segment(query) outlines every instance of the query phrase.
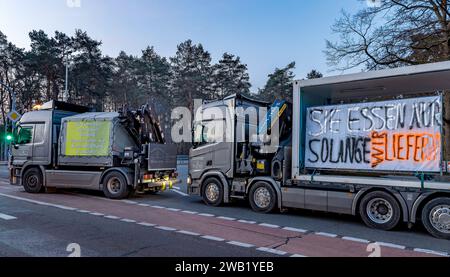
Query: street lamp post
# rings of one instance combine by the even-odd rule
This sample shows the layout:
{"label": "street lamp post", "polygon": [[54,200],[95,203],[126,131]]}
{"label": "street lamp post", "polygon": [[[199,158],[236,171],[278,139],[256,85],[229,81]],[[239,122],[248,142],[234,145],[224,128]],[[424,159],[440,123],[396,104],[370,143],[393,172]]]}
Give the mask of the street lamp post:
{"label": "street lamp post", "polygon": [[[4,87],[9,93],[10,95],[11,105],[11,109],[13,112],[16,108],[16,96],[14,90],[12,89],[8,86],[4,84],[0,81],[0,86]],[[6,143],[4,139],[5,145],[4,154],[6,158],[10,158],[8,156],[8,148]],[[5,134],[7,133],[8,127],[8,119],[5,119]],[[12,130],[14,134],[14,132],[15,126],[12,122]]]}
{"label": "street lamp post", "polygon": [[65,71],[65,89],[63,97],[63,101],[66,101],[66,99],[65,99],[68,95],[68,85],[69,69],[68,71],[69,66],[68,62],[66,62]]}
{"label": "street lamp post", "polygon": [[63,61],[65,65],[65,88],[64,93],[62,99],[62,101],[67,101],[68,99],[69,94],[68,93],[69,75],[70,59],[68,55],[64,57]]}

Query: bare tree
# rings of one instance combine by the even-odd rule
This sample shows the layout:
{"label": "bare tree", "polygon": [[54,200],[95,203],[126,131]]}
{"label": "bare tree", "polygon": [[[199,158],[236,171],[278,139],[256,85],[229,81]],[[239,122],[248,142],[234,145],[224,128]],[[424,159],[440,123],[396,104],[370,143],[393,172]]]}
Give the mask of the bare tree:
{"label": "bare tree", "polygon": [[[402,66],[450,60],[450,0],[379,0],[379,5],[365,8],[353,15],[343,11],[341,16],[331,29],[339,35],[339,42],[327,41],[326,53],[329,65],[339,70],[343,70],[363,66],[369,70]],[[358,0],[365,2],[367,0]]]}

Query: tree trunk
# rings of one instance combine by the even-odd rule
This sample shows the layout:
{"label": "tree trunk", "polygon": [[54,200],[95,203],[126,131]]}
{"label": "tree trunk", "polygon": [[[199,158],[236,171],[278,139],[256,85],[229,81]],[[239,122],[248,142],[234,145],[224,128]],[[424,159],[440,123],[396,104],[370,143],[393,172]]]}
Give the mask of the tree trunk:
{"label": "tree trunk", "polygon": [[47,76],[47,81],[46,92],[46,96],[48,101],[52,100],[51,97],[51,81],[49,76]]}

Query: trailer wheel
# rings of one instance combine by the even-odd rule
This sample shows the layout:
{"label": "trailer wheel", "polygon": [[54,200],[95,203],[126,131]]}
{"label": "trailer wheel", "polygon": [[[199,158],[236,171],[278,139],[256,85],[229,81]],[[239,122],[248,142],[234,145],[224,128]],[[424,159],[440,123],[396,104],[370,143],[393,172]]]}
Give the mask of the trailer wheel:
{"label": "trailer wheel", "polygon": [[398,203],[394,197],[387,193],[382,191],[376,191],[368,194],[363,198],[360,204],[359,208],[360,214],[362,219],[366,225],[372,228],[379,229],[387,231],[393,229],[399,224],[401,216],[401,209]]}
{"label": "trailer wheel", "polygon": [[271,185],[265,182],[259,182],[252,186],[249,193],[249,201],[251,206],[254,211],[264,213],[268,213],[272,212],[275,208],[277,201],[277,196],[275,191]]}
{"label": "trailer wheel", "polygon": [[103,191],[106,197],[110,198],[111,199],[123,199],[128,197],[130,193],[130,189],[125,178],[121,173],[117,172],[110,172],[104,177],[103,182]]}
{"label": "trailer wheel", "polygon": [[425,205],[422,211],[422,221],[424,226],[430,234],[438,238],[445,239],[450,239],[450,198],[436,198]]}
{"label": "trailer wheel", "polygon": [[224,196],[224,191],[223,186],[219,180],[215,178],[209,178],[204,181],[202,188],[202,196],[203,200],[207,205],[216,207],[221,205],[223,204]]}
{"label": "trailer wheel", "polygon": [[38,193],[43,191],[44,190],[42,173],[41,172],[38,168],[31,168],[27,170],[26,171],[23,176],[23,186],[26,192],[31,193]]}

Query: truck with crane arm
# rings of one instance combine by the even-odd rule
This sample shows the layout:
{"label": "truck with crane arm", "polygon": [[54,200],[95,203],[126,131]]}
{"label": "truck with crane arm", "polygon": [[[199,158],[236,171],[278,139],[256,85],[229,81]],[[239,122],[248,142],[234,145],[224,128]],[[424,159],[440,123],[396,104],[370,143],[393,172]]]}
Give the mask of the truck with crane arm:
{"label": "truck with crane arm", "polygon": [[[218,206],[238,200],[247,200],[254,211],[266,213],[286,209],[305,209],[359,216],[370,227],[390,231],[403,222],[409,226],[421,222],[431,235],[450,240],[450,62],[437,63],[308,80],[295,81],[293,85],[293,104],[281,99],[271,104],[240,95],[233,95],[218,101],[204,103],[195,113],[193,132],[194,145],[190,151],[188,190],[189,194],[201,196],[207,205]],[[262,117],[252,110],[261,111]]]}
{"label": "truck with crane arm", "polygon": [[12,185],[21,185],[28,193],[38,193],[50,188],[76,188],[103,191],[108,198],[115,199],[125,198],[135,191],[159,192],[172,187],[177,182],[176,163],[176,147],[167,143],[157,117],[148,105],[134,111],[126,110],[119,112],[93,112],[86,107],[55,101],[51,101],[41,106],[38,110],[25,113],[17,124],[10,162],[10,179]]}

